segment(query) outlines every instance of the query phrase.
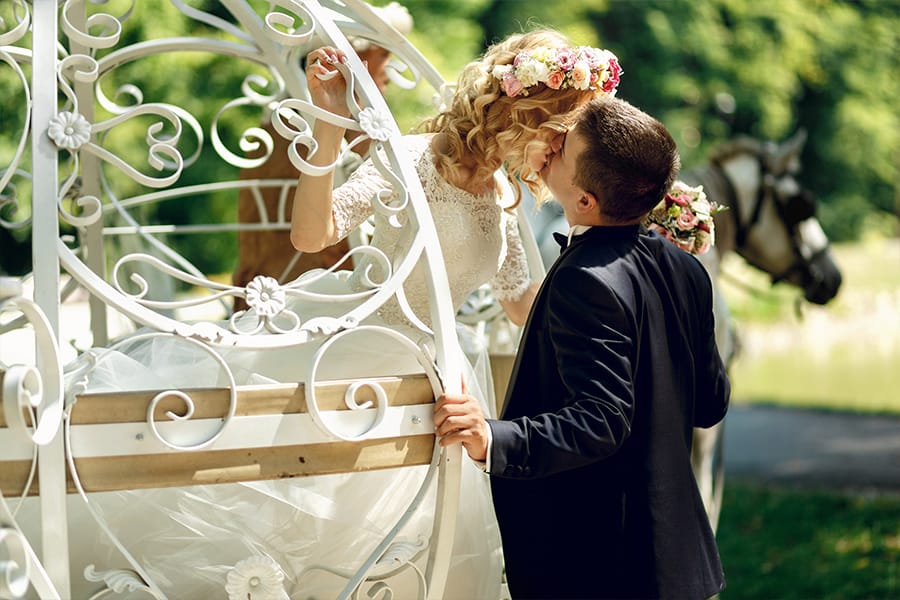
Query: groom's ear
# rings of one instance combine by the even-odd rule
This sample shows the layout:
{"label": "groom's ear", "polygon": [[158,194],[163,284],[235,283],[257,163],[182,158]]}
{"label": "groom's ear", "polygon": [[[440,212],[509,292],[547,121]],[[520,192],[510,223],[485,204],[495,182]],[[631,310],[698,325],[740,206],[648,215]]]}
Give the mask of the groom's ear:
{"label": "groom's ear", "polygon": [[583,191],[581,196],[576,203],[576,211],[580,214],[595,214],[598,210],[598,201],[595,195],[591,192],[587,191]]}

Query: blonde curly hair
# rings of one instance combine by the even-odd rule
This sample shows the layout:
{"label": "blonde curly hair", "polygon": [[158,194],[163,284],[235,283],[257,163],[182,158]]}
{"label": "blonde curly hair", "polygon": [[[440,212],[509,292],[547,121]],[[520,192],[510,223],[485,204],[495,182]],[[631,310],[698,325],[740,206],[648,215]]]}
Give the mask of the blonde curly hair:
{"label": "blonde curly hair", "polygon": [[538,29],[529,32],[511,35],[488,48],[482,58],[466,65],[458,81],[456,91],[449,105],[436,116],[426,120],[418,127],[421,131],[446,134],[449,147],[447,153],[436,153],[436,167],[443,177],[451,182],[464,180],[465,174],[461,158],[467,156],[474,158],[475,166],[470,176],[472,180],[490,182],[496,169],[504,165],[517,197],[511,208],[517,206],[521,199],[520,189],[515,180],[517,175],[539,199],[545,194],[536,173],[525,164],[526,152],[547,150],[548,142],[538,139],[538,134],[547,129],[561,133],[567,130],[569,113],[603,92],[596,90],[552,89],[542,83],[529,87],[527,96],[511,97],[502,92],[499,79],[491,74],[496,65],[511,65],[518,54],[541,48],[555,48],[572,47],[566,36],[552,29]]}

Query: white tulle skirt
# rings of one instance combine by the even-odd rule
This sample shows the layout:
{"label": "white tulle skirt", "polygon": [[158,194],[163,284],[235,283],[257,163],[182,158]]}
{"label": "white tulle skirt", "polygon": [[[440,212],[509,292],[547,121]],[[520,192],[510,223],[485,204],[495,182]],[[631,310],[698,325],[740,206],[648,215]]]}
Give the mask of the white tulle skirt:
{"label": "white tulle skirt", "polygon": [[[418,467],[235,484],[224,484],[89,494],[90,503],[129,552],[169,598],[243,598],[240,581],[251,573],[280,580],[281,590],[271,598],[316,599],[335,598],[347,583],[346,575],[354,572],[398,521],[423,483],[428,467]],[[452,561],[444,599],[491,600],[502,598],[502,556],[499,531],[493,511],[488,476],[464,458],[460,503]],[[106,354],[87,377],[87,391],[105,391],[223,385],[222,370],[211,356],[176,338],[151,338]],[[423,372],[416,360],[379,340],[348,336],[352,343],[332,349],[336,354],[323,363],[322,379]],[[311,344],[296,348],[262,351],[230,350],[224,354],[237,383],[289,382],[301,379],[315,347]],[[79,548],[73,557],[73,596],[89,597],[99,584],[80,582],[80,569],[92,563],[97,570],[129,567],[114,544],[80,506],[79,496],[70,496],[70,507],[79,522],[70,534]],[[464,376],[470,392],[483,400],[486,414],[494,416],[495,408],[488,356],[470,330],[460,324],[457,351],[464,355]],[[436,479],[431,482],[425,501],[396,538],[418,556],[414,562],[424,573],[433,522]],[[412,568],[389,581],[395,599],[417,598],[420,580]]]}

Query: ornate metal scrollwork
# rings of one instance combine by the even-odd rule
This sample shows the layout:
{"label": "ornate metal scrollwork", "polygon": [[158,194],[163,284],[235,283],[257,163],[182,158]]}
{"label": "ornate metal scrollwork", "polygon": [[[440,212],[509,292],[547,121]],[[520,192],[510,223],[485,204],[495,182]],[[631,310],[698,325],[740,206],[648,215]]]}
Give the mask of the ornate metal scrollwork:
{"label": "ornate metal scrollwork", "polygon": [[4,547],[8,556],[8,560],[0,561],[0,598],[14,600],[23,598],[28,589],[30,565],[26,551],[26,543],[20,532],[14,528],[0,526],[0,547]]}

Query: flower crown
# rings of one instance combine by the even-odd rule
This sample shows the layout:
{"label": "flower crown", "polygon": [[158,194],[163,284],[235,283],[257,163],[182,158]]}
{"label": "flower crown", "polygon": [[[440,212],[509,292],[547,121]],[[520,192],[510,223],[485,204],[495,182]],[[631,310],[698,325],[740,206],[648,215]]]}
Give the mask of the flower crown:
{"label": "flower crown", "polygon": [[541,83],[552,89],[562,89],[573,88],[581,90],[592,90],[600,88],[605,93],[614,95],[622,70],[615,55],[611,51],[585,46],[574,48],[565,47],[559,49],[543,47],[518,54],[511,65],[497,65],[493,67],[491,74],[500,81],[500,89],[509,96],[528,95],[528,88]]}
{"label": "flower crown", "polygon": [[703,190],[703,186],[691,187],[680,181],[676,181],[664,198],[648,215],[646,222],[648,229],[655,230],[684,250],[696,255],[705,253],[715,242],[713,215],[728,208],[709,200]]}

